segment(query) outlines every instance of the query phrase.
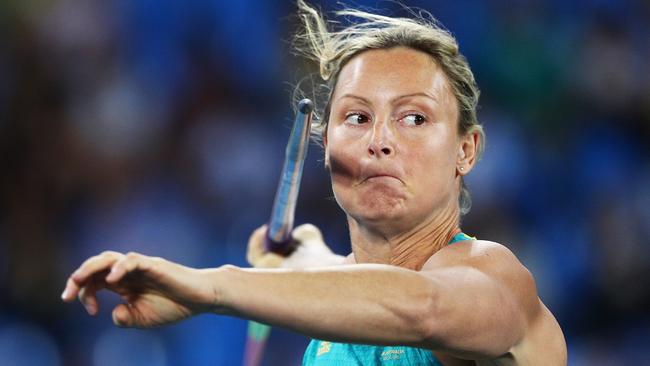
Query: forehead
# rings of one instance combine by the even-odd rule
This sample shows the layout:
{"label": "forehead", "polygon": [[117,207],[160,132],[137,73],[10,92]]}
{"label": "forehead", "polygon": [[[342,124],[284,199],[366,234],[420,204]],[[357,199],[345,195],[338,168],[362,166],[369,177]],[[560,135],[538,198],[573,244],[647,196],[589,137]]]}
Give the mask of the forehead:
{"label": "forehead", "polygon": [[432,57],[424,52],[404,47],[394,47],[396,48],[372,50],[365,51],[354,57],[344,66],[339,75],[333,98],[349,93],[358,94],[371,98],[382,98],[391,99],[398,96],[419,93],[425,93],[431,95],[438,103],[455,107],[456,102],[445,73]]}

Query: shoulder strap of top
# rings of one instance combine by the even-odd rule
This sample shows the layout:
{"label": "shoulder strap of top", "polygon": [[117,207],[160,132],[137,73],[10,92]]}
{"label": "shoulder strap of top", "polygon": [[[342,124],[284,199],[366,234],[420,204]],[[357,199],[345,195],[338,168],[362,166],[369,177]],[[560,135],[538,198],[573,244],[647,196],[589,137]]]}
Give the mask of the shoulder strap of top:
{"label": "shoulder strap of top", "polygon": [[460,232],[455,235],[452,238],[448,244],[449,245],[453,244],[460,241],[469,240],[476,240],[476,237],[472,237],[462,232]]}

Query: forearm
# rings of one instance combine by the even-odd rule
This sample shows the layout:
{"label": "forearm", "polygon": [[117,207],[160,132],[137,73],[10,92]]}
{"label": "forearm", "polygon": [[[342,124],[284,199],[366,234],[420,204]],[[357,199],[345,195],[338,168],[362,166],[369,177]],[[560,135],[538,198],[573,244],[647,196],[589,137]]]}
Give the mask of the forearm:
{"label": "forearm", "polygon": [[385,265],[353,265],[304,270],[272,270],[244,269],[228,266],[209,271],[215,289],[215,312],[256,320],[273,325],[291,329],[311,337],[326,340],[378,344],[420,344],[426,335],[428,319],[433,309],[435,291],[431,282],[425,277],[413,271]]}
{"label": "forearm", "polygon": [[282,258],[280,265],[263,267],[255,266],[255,268],[274,268],[297,269],[302,269],[322,267],[335,266],[346,264],[346,257],[332,253],[327,255],[306,255],[302,257]]}

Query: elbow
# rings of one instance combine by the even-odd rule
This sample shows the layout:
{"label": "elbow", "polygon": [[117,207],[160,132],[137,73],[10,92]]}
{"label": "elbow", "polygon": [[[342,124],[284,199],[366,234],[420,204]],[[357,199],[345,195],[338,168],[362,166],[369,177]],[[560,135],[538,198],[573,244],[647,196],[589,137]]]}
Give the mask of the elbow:
{"label": "elbow", "polygon": [[455,306],[448,293],[450,289],[442,285],[430,282],[426,291],[427,295],[422,300],[419,306],[419,316],[412,319],[413,321],[413,327],[416,339],[415,346],[428,349],[437,350],[444,350],[453,349],[455,340],[465,332],[461,329],[454,325],[463,324],[463,319],[459,318],[460,314],[455,310]]}
{"label": "elbow", "polygon": [[413,333],[415,345],[432,349],[438,347],[441,343],[443,331],[441,319],[444,319],[444,309],[441,303],[439,293],[433,285],[429,284],[426,289],[419,297],[413,316],[410,317],[411,327]]}

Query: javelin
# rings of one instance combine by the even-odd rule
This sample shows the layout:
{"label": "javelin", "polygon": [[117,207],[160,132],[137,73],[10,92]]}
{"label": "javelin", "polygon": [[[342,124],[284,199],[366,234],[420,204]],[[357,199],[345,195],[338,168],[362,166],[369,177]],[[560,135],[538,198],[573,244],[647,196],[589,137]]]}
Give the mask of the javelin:
{"label": "javelin", "polygon": [[[310,99],[304,99],[299,102],[294,123],[285,152],[285,158],[266,235],[266,250],[272,252],[286,256],[294,249],[291,234],[293,227],[295,210],[305,158],[307,154],[312,116],[313,104]],[[258,366],[261,362],[265,344],[270,332],[270,326],[250,321],[248,325],[248,334],[245,349],[243,366]]]}

